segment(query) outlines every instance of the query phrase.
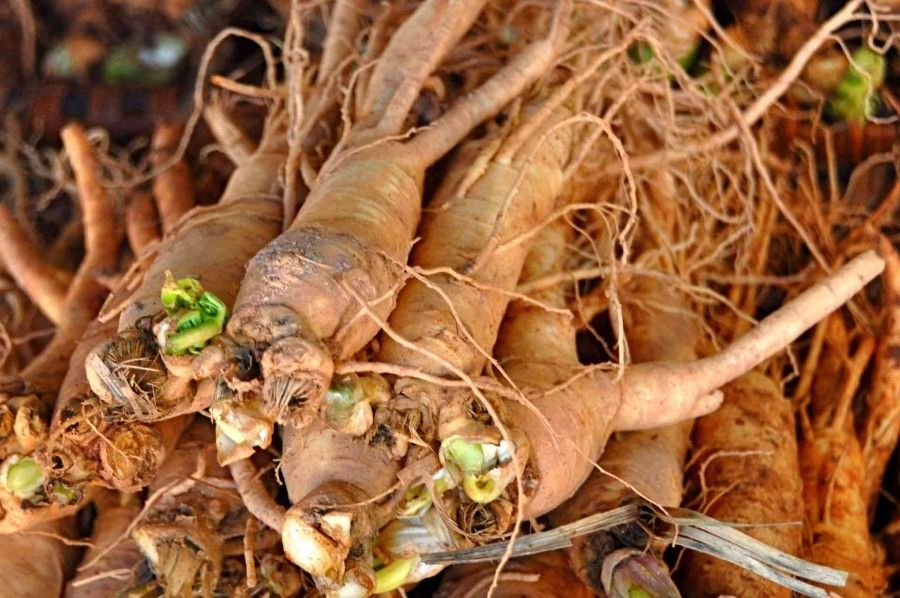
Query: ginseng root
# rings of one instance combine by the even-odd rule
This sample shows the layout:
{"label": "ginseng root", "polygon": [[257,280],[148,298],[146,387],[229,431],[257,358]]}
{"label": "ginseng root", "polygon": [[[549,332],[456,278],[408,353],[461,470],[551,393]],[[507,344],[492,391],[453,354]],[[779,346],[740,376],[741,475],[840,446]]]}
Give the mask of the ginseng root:
{"label": "ginseng root", "polygon": [[[628,365],[620,381],[612,374],[583,370],[575,352],[575,328],[570,319],[529,304],[512,304],[494,352],[512,379],[522,386],[544,392],[531,400],[531,406],[508,402],[506,424],[523,432],[529,441],[530,463],[539,482],[526,506],[524,517],[537,517],[549,511],[571,496],[589,474],[592,461],[598,457],[612,431],[654,428],[711,412],[721,404],[722,395],[718,389],[781,350],[821,318],[835,310],[881,272],[885,262],[872,251],[861,255],[793,300],[716,355],[688,363],[661,361]],[[541,298],[552,305],[564,305],[563,296]],[[565,247],[565,235],[557,232],[556,252]],[[536,408],[543,418],[538,417],[531,408]],[[541,263],[557,263],[549,259]]]}
{"label": "ginseng root", "polygon": [[[83,335],[94,338],[88,328],[108,291],[95,277],[100,272],[113,270],[117,263],[122,235],[121,226],[114,216],[115,208],[102,183],[99,163],[83,129],[78,125],[69,125],[63,131],[63,140],[73,164],[84,225],[86,254],[65,296],[64,305],[64,319],[60,321],[53,339],[45,348],[20,374],[18,393],[7,397],[0,409],[7,425],[3,426],[2,453],[5,484],[0,484],[0,533],[8,533],[73,512],[77,501],[67,487],[62,489],[63,501],[56,500],[60,490],[35,461],[34,451],[46,440],[52,412],[76,393],[66,368]],[[24,475],[10,477],[10,470]]]}
{"label": "ginseng root", "polygon": [[[800,460],[805,510],[804,529],[804,556],[815,562],[850,572],[848,585],[840,590],[843,596],[858,597],[878,595],[886,585],[886,573],[882,565],[883,553],[870,534],[865,476],[866,468],[860,444],[853,428],[849,411],[863,372],[874,350],[874,341],[869,337],[854,339],[848,334],[840,314],[836,314],[827,321],[826,348],[818,364],[812,364],[816,375],[808,397],[800,397],[808,406],[808,412],[801,412]],[[858,340],[855,350],[848,356],[848,348],[854,340]]]}
{"label": "ginseng root", "polygon": [[93,529],[90,538],[91,546],[86,550],[82,559],[83,566],[75,577],[68,582],[64,594],[65,598],[103,598],[117,595],[121,592],[136,585],[136,572],[142,557],[136,543],[129,538],[122,537],[141,511],[141,502],[137,496],[113,491],[104,491],[93,498],[96,511]]}
{"label": "ginseng root", "polygon": [[[362,349],[379,331],[378,318],[385,319],[394,305],[401,278],[419,220],[425,170],[458,143],[474,127],[497,112],[549,68],[566,38],[569,1],[558,4],[548,38],[530,45],[478,89],[457,101],[443,116],[405,142],[395,140],[425,80],[456,41],[462,37],[483,6],[484,0],[429,0],[421,4],[391,38],[368,81],[367,96],[372,100],[320,171],[306,201],[288,230],[250,261],[228,328],[228,334],[260,351],[264,417],[301,426],[313,421],[331,381],[335,360],[346,359]],[[365,316],[364,301],[376,318]]]}
{"label": "ginseng root", "polygon": [[[593,472],[575,495],[550,514],[551,521],[557,526],[572,522],[597,512],[614,509],[640,496],[664,507],[681,505],[683,491],[682,479],[693,421],[687,421],[652,430],[615,433],[609,440],[598,463],[601,469]],[[628,283],[622,293],[624,326],[630,354],[635,363],[662,360],[674,362],[688,362],[697,359],[695,348],[699,340],[699,326],[691,314],[685,297],[654,279],[639,278]],[[612,530],[575,538],[568,554],[574,570],[583,581],[597,592],[609,592],[603,585],[604,564],[614,551],[629,548],[641,550],[647,548],[648,538],[638,525],[630,524]],[[665,564],[649,553],[644,565],[657,584],[672,584]],[[654,546],[656,553],[662,552],[665,546]]]}
{"label": "ginseng root", "polygon": [[[776,382],[760,372],[751,372],[724,386],[724,403],[716,412],[698,419],[695,425],[693,466],[688,475],[693,492],[700,507],[708,515],[722,521],[758,525],[758,527],[742,527],[742,531],[771,546],[790,554],[799,555],[801,546],[802,492],[792,403],[783,397]],[[792,591],[757,576],[745,569],[697,552],[687,551],[682,560],[682,590],[685,596],[715,596],[748,592],[758,596],[789,597]]]}

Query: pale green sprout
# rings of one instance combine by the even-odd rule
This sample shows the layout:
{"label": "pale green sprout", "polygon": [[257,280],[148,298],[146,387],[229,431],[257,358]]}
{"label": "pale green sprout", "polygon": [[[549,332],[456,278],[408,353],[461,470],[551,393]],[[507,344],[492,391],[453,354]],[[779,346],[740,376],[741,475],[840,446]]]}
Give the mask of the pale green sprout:
{"label": "pale green sprout", "polygon": [[443,443],[443,451],[446,459],[451,460],[463,474],[470,473],[478,473],[482,471],[485,465],[485,455],[482,447],[482,443],[474,442],[470,442],[458,437],[454,437]]}
{"label": "pale green sprout", "polygon": [[411,487],[406,493],[405,498],[405,504],[401,513],[400,517],[410,517],[418,515],[430,506],[432,502],[431,496],[427,488],[424,484]]}
{"label": "pale green sprout", "polygon": [[75,491],[60,481],[54,481],[51,485],[51,495],[64,504],[70,504],[75,502],[77,498],[77,495]]}
{"label": "pale green sprout", "polygon": [[[163,329],[164,342],[161,343],[166,354],[176,356],[198,353],[211,340],[222,332],[228,315],[228,310],[224,303],[212,293],[206,292],[197,280],[193,278],[176,279],[168,272],[166,280],[161,290],[160,296],[167,315],[174,321],[174,326],[170,321]],[[173,327],[175,332],[169,332]]]}
{"label": "pale green sprout", "polygon": [[333,427],[354,436],[362,436],[373,423],[373,413],[361,379],[354,374],[351,374],[334,379],[326,394],[324,403],[325,409],[325,417]]}
{"label": "pale green sprout", "polygon": [[467,441],[459,437],[452,437],[442,443],[442,451],[446,463],[461,474],[463,490],[470,499],[479,503],[489,503],[500,496],[508,483],[497,466],[511,457],[505,440],[498,445]]}
{"label": "pale green sprout", "polygon": [[828,109],[833,116],[850,121],[863,122],[873,114],[878,107],[879,98],[877,92],[884,82],[886,71],[886,61],[884,57],[866,46],[863,46],[853,52],[851,63],[845,75],[833,90],[828,102]]}
{"label": "pale green sprout", "polygon": [[466,474],[463,478],[463,488],[467,496],[475,502],[485,504],[490,503],[501,495],[505,488],[505,483],[501,482],[498,469],[495,469],[483,474]]}
{"label": "pale green sprout", "polygon": [[402,559],[394,561],[375,570],[375,584],[374,593],[378,594],[391,591],[400,587],[406,582],[416,563],[417,557]]}
{"label": "pale green sprout", "polygon": [[18,455],[12,455],[4,464],[0,472],[0,483],[12,494],[21,499],[27,499],[33,497],[42,486],[44,481],[43,472],[32,457],[22,457]]}
{"label": "pale green sprout", "polygon": [[[425,484],[419,484],[408,489],[405,496],[405,503],[400,516],[406,518],[420,516],[432,505],[432,497]],[[453,481],[447,473],[446,469],[441,469],[432,476],[434,487],[436,493],[442,494],[454,486]]]}

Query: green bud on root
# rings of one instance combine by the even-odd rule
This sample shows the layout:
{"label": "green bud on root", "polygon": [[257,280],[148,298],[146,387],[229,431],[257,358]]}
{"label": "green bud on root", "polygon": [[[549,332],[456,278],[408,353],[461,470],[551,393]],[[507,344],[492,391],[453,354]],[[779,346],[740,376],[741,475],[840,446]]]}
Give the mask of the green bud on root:
{"label": "green bud on root", "polygon": [[467,496],[476,503],[486,504],[491,502],[500,496],[504,491],[506,484],[500,483],[493,471],[482,475],[470,474],[466,474],[463,479],[463,489]]}
{"label": "green bud on root", "polygon": [[878,100],[877,90],[883,85],[886,73],[886,62],[885,57],[872,50],[865,45],[853,52],[851,62],[845,75],[833,90],[828,102],[828,109],[832,116],[849,121],[863,122],[874,113],[878,106]]}
{"label": "green bud on root", "polygon": [[227,306],[217,297],[211,293],[204,291],[202,285],[194,278],[175,279],[169,272],[161,291],[160,297],[169,319],[164,322],[160,328],[160,345],[164,346],[165,353],[172,356],[178,356],[197,353],[205,347],[207,343],[223,331],[228,313]]}
{"label": "green bud on root", "polygon": [[442,443],[442,452],[446,460],[451,462],[464,474],[476,474],[481,472],[485,466],[485,457],[481,443],[473,442],[469,442],[459,437],[455,437],[447,440]]}
{"label": "green bud on root", "polygon": [[400,587],[405,583],[413,569],[417,558],[408,558],[392,562],[380,568],[375,571],[375,586],[374,593],[378,594],[391,591]]}
{"label": "green bud on root", "polygon": [[44,481],[43,471],[32,457],[21,457],[13,454],[7,461],[0,472],[0,480],[5,488],[12,494],[21,499],[28,499],[35,495],[42,486]]}

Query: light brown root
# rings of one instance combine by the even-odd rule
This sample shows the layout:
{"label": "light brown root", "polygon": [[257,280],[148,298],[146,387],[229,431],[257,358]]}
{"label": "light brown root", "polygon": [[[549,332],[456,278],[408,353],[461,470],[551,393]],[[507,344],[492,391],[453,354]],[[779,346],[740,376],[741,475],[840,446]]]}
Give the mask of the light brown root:
{"label": "light brown root", "polygon": [[[92,565],[80,570],[76,576],[68,582],[65,595],[69,598],[95,598],[105,595],[113,595],[134,585],[134,571],[141,558],[137,545],[129,539],[115,545],[112,549],[108,550],[117,541],[140,511],[140,502],[136,496],[121,494],[117,492],[105,492],[94,499],[97,512],[91,537],[92,546],[85,552],[82,562],[89,563],[102,553],[106,553]],[[119,573],[115,575],[102,575],[114,571]]]}
{"label": "light brown root", "polygon": [[203,114],[204,119],[220,147],[235,165],[244,164],[253,153],[255,148],[253,143],[240,127],[231,117],[220,95],[214,95],[208,104],[204,107]]}
{"label": "light brown root", "polygon": [[[50,536],[38,536],[23,534],[0,535],[0,548],[5,552],[4,565],[0,570],[0,582],[7,596],[58,596],[62,591],[65,580],[72,572],[75,562],[70,562],[72,551],[63,550],[60,541]],[[52,521],[33,528],[55,535],[74,533],[74,521]]]}
{"label": "light brown root", "polygon": [[[631,367],[625,377],[624,400],[617,417],[616,429],[643,429],[650,420],[657,424],[673,422],[690,415],[699,416],[714,410],[722,399],[714,394],[717,388],[736,378],[785,348],[810,327],[845,303],[884,269],[884,260],[871,250],[855,258],[833,274],[813,286],[766,318],[758,325],[716,355],[684,365],[657,363],[638,364]],[[673,419],[660,422],[657,415],[661,399],[667,403]]]}
{"label": "light brown root", "polygon": [[821,362],[809,398],[810,413],[805,420],[800,445],[800,464],[803,481],[803,495],[806,514],[804,530],[805,538],[805,556],[814,562],[842,569],[850,573],[848,585],[840,591],[842,595],[855,598],[880,594],[886,583],[881,551],[870,534],[864,477],[866,470],[861,448],[850,421],[845,418],[843,410],[838,408],[842,398],[855,395],[863,368],[872,350],[872,344],[863,342],[852,357],[846,357],[848,338],[839,314],[832,316],[829,334],[832,345]]}
{"label": "light brown root", "polygon": [[881,250],[887,264],[883,279],[883,299],[884,319],[874,358],[871,389],[867,395],[868,405],[861,442],[866,469],[865,480],[865,495],[870,511],[874,509],[882,486],[882,479],[900,434],[900,258],[887,239],[881,238]]}
{"label": "light brown root", "polygon": [[[801,545],[802,491],[797,454],[792,403],[783,397],[774,381],[759,373],[753,371],[725,387],[725,400],[719,410],[698,420],[694,431],[695,465],[687,475],[695,496],[706,514],[719,520],[744,524],[759,524],[743,531],[777,549],[797,556]],[[702,587],[714,594],[749,592],[761,595],[790,597],[791,592],[759,577],[744,569],[700,553],[689,552],[682,559],[683,588]]]}
{"label": "light brown root", "polygon": [[[497,579],[499,583],[492,596],[502,598],[511,598],[525,596],[566,596],[572,598],[587,598],[595,595],[593,591],[581,583],[566,561],[565,556],[559,552],[552,552],[511,561]],[[436,595],[442,598],[479,598],[485,595],[494,581],[495,567],[493,563],[480,563],[454,566],[446,572]]]}
{"label": "light brown root", "polygon": [[153,245],[159,242],[160,238],[159,219],[152,195],[141,192],[133,196],[126,211],[125,220],[126,235],[132,252],[135,256],[141,256]]}
{"label": "light brown root", "polygon": [[233,478],[244,503],[252,515],[274,530],[281,533],[284,523],[286,509],[276,503],[258,477],[258,472],[249,459],[244,459],[233,463],[229,466]]}
{"label": "light brown root", "polygon": [[7,206],[0,204],[0,262],[18,285],[48,318],[55,323],[59,323],[64,316],[64,300],[69,276],[49,265],[44,259],[39,248],[29,237],[21,227],[13,214]]}
{"label": "light brown root", "polygon": [[162,168],[171,162],[171,165],[160,172],[153,181],[153,191],[164,235],[168,234],[185,213],[195,205],[195,192],[190,169],[183,158],[172,161],[175,157],[175,151],[184,131],[182,127],[165,124],[159,124],[153,136],[151,161],[155,168]]}
{"label": "light brown root", "polygon": [[238,495],[234,491],[227,471],[215,462],[214,430],[207,420],[198,419],[183,435],[159,472],[159,484],[171,479],[179,482],[172,486],[161,486],[166,489],[144,518],[134,529],[132,536],[149,562],[168,595],[198,594],[209,597],[219,581],[225,556],[231,552],[230,541],[239,538],[245,528],[246,513]]}
{"label": "light brown root", "polygon": [[418,95],[426,78],[431,74],[441,60],[466,32],[485,4],[485,0],[463,0],[456,2],[440,0],[430,0],[421,4],[413,14],[393,36],[381,56],[368,82],[366,97],[369,101],[364,107],[360,116],[362,121],[374,129],[364,133],[363,139],[374,139],[399,132],[413,103]]}
{"label": "light brown root", "polygon": [[113,339],[97,346],[88,354],[84,361],[87,378],[92,390],[104,406],[106,419],[110,422],[129,421],[133,420],[151,422],[197,411],[209,406],[213,398],[215,381],[211,379],[195,384],[192,379],[191,363],[183,364],[180,358],[161,355],[155,339],[149,331],[137,328],[125,329]]}

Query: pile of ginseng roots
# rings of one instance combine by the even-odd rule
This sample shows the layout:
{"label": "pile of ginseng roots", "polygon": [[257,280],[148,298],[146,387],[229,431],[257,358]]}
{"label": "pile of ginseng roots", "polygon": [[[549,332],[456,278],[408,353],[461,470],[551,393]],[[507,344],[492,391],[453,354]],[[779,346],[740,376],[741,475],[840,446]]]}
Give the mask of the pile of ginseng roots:
{"label": "pile of ginseng roots", "polygon": [[[372,594],[463,596],[790,596],[785,584],[723,549],[714,555],[676,547],[677,525],[654,525],[644,514],[701,513],[760,542],[756,547],[783,565],[795,557],[849,574],[806,580],[806,595],[873,596],[888,590],[900,553],[896,443],[900,429],[900,276],[895,82],[900,78],[895,3],[745,2],[727,12],[710,3],[444,0],[402,1],[335,0],[282,4],[280,37],[228,28],[213,36],[199,62],[192,109],[182,121],[156,124],[151,139],[115,139],[76,122],[38,143],[7,117],[2,139],[3,202],[0,207],[2,377],[0,385],[0,585],[4,596],[364,596]],[[521,539],[630,504],[641,515],[575,538],[563,549],[510,559]],[[433,555],[495,544],[505,546],[491,562],[451,565]],[[255,60],[215,60],[236,36]]]}

